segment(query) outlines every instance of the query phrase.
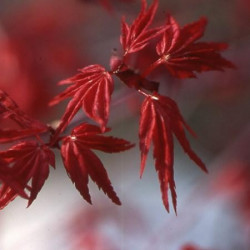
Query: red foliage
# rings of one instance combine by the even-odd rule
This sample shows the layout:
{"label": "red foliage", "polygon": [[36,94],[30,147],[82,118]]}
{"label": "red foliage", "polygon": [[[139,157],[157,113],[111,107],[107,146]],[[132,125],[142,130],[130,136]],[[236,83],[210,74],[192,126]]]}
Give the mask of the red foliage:
{"label": "red foliage", "polygon": [[82,107],[87,115],[101,125],[103,132],[104,130],[108,119],[111,96],[113,89],[113,80],[111,76],[102,66],[98,65],[91,65],[80,70],[80,73],[72,77],[62,81],[58,84],[69,84],[73,83],[73,85],[69,87],[63,92],[54,98],[50,103],[51,106],[69,97],[74,97],[69,103],[65,112],[62,118],[59,126],[56,131],[56,135],[57,134],[61,133],[66,127],[78,111]]}
{"label": "red foliage", "polygon": [[[14,180],[18,180],[23,189],[30,191],[30,195],[28,198],[28,207],[35,200],[37,196],[49,174],[49,165],[55,167],[55,163],[54,154],[48,147],[44,145],[40,145],[35,141],[24,141],[12,146],[9,150],[0,152],[0,158],[11,173]],[[6,182],[2,186],[0,190],[0,207],[3,208],[19,194],[21,193]],[[30,180],[32,180],[31,185],[29,185]]]}
{"label": "red foliage", "polygon": [[[173,17],[169,15],[167,24],[168,28],[164,33],[162,38],[156,47],[156,51],[160,58],[154,63],[153,67],[156,67],[161,64],[165,65],[171,75],[178,78],[185,78],[196,77],[195,72],[199,72],[215,70],[224,70],[224,68],[232,68],[236,67],[232,63],[221,56],[219,52],[227,48],[227,44],[223,43],[205,42],[195,42],[203,36],[207,21],[205,17],[195,22],[187,25],[181,28]],[[149,72],[144,73],[148,74]]]}
{"label": "red foliage", "polygon": [[155,167],[159,178],[164,206],[169,212],[168,193],[168,188],[170,188],[174,209],[176,213],[176,198],[173,163],[174,161],[173,152],[174,148],[173,141],[173,134],[176,136],[184,150],[189,156],[203,171],[207,172],[205,165],[193,151],[190,146],[185,134],[184,127],[191,133],[194,134],[183,119],[175,102],[170,98],[155,94],[155,95],[147,97],[142,104],[141,113],[139,137],[140,137],[141,163],[141,177],[145,167],[147,157],[151,143],[152,141],[154,145],[153,153],[155,160]]}
{"label": "red foliage", "polygon": [[[47,130],[47,126],[38,121],[33,119],[20,109],[18,105],[8,96],[8,94],[1,90],[0,91],[0,120],[6,120],[6,119],[10,120],[14,122],[20,127],[24,129],[29,128],[29,129],[33,129],[35,131],[44,132]],[[9,138],[10,140],[14,135],[14,137],[19,136],[14,132],[16,131],[13,131],[13,135],[12,137],[12,133],[9,134]],[[24,134],[28,133],[29,135],[29,130],[21,130],[25,133],[19,135],[22,137]],[[5,131],[1,131],[3,137],[0,139],[3,139],[7,132]],[[12,131],[8,130],[6,130],[10,132]],[[8,139],[7,137],[6,140]]]}
{"label": "red foliage", "polygon": [[28,197],[24,190],[24,186],[16,179],[13,178],[13,174],[12,170],[8,168],[7,164],[1,157],[0,159],[0,179],[1,183],[4,183],[0,190],[0,200],[2,200],[2,202],[5,198],[7,203],[8,201],[8,197],[3,197],[5,196],[4,193],[5,191],[3,187],[5,184],[5,186],[10,188],[11,189],[15,192],[22,197],[27,199]]}
{"label": "red foliage", "polygon": [[0,90],[0,120],[3,121],[7,121],[6,120],[14,122],[16,127],[18,127],[18,130],[17,128],[13,129],[0,129],[0,143],[6,143],[18,140],[36,135],[40,133],[48,131],[48,127],[38,121],[31,118],[19,108],[19,107],[4,91]]}
{"label": "red foliage", "polygon": [[136,52],[143,49],[148,44],[151,39],[159,35],[163,32],[165,28],[164,26],[155,28],[149,29],[149,27],[153,20],[157,9],[158,7],[158,0],[154,0],[151,6],[150,6],[147,11],[147,4],[146,0],[142,0],[142,7],[141,11],[130,27],[129,26],[125,21],[125,18],[122,19],[122,28],[121,33],[120,42],[123,48],[125,54],[132,53]]}
{"label": "red foliage", "polygon": [[[160,65],[164,64],[172,75],[178,78],[196,77],[194,72],[201,72],[211,70],[221,70],[234,67],[232,63],[222,57],[219,53],[227,47],[226,43],[202,42],[197,42],[203,35],[207,21],[204,17],[198,21],[180,28],[174,18],[169,15],[168,22],[155,28],[150,28],[158,7],[158,0],[154,0],[148,9],[146,0],[142,0],[142,9],[131,25],[126,24],[124,16],[122,20],[122,28],[120,40],[123,50],[122,56],[112,56],[110,62],[112,70],[108,72],[105,68],[98,64],[91,65],[80,69],[78,74],[60,82],[59,85],[70,84],[65,90],[51,101],[50,105],[56,104],[67,98],[71,98],[57,128],[53,129],[27,116],[4,92],[0,92],[0,118],[4,120],[12,120],[19,128],[12,130],[8,129],[0,130],[0,143],[17,141],[10,149],[0,153],[0,177],[3,182],[1,190],[1,200],[2,208],[18,195],[26,197],[26,190],[30,191],[28,206],[33,202],[49,174],[49,165],[54,166],[54,154],[50,149],[55,148],[60,149],[66,170],[78,190],[86,201],[91,202],[88,186],[89,176],[115,204],[121,204],[112,186],[107,173],[102,163],[92,150],[93,149],[109,153],[119,152],[129,149],[134,146],[127,141],[102,134],[107,131],[106,127],[109,117],[111,97],[114,88],[113,75],[117,76],[124,83],[146,97],[141,108],[141,113],[139,133],[141,156],[141,177],[144,170],[149,149],[152,141],[154,146],[153,153],[155,160],[155,168],[158,173],[164,206],[169,212],[168,189],[170,189],[175,213],[177,204],[176,197],[173,164],[174,160],[173,139],[174,134],[188,156],[204,171],[207,171],[205,165],[192,149],[186,137],[185,129],[194,134],[184,120],[176,103],[171,99],[159,94],[159,83],[146,77]],[[142,74],[129,66],[129,62],[131,54],[142,51],[147,45],[156,46],[155,54],[159,59],[149,65]],[[67,136],[62,135],[81,107],[89,118],[98,123],[99,127],[85,123],[73,128],[72,133]],[[36,32],[54,33],[57,28],[53,25],[59,21],[51,18],[37,22],[26,21],[32,24]],[[68,51],[67,46],[59,47],[59,52],[53,47],[45,51],[47,55],[55,54],[60,66],[68,66],[60,63],[61,51]],[[43,68],[53,71],[54,59],[53,55],[49,65],[43,63]],[[29,29],[25,29],[24,38],[31,39]],[[41,48],[39,46],[34,48],[34,54],[40,53]],[[32,65],[33,54],[30,53],[29,65]],[[62,27],[68,22],[68,18],[63,18]],[[37,69],[32,68],[35,73],[35,77],[39,75]],[[60,44],[61,39],[55,38],[56,44]],[[55,11],[60,16],[66,13]],[[70,50],[70,59],[75,54]],[[101,1],[107,7],[108,1]],[[9,179],[11,173],[14,179]],[[19,49],[19,42],[15,45]],[[46,131],[45,135],[40,134]]]}
{"label": "red foliage", "polygon": [[[1,164],[0,177],[2,181],[2,185],[0,191],[0,207],[3,208],[18,195],[29,200],[28,205],[29,205],[33,202],[48,176],[49,172],[49,165],[55,166],[53,152],[44,144],[27,138],[33,137],[39,138],[39,134],[43,133],[48,131],[48,127],[45,125],[31,118],[19,108],[19,106],[4,92],[0,90],[0,106],[1,110],[0,114],[0,118],[4,120],[10,120],[16,123],[17,129],[0,129],[0,143],[10,143],[21,139],[26,141],[16,143],[16,144],[5,151],[0,152],[0,160]],[[26,188],[30,193],[29,197],[25,192]],[[32,178],[31,186],[28,185]]]}
{"label": "red foliage", "polygon": [[17,140],[19,140],[36,135],[44,131],[43,129],[33,128],[29,128],[27,129],[23,129],[15,130],[9,129],[1,130],[0,128],[0,143],[6,143],[13,142]]}
{"label": "red foliage", "polygon": [[91,125],[85,123],[73,129],[71,135],[64,138],[62,143],[61,152],[63,159],[65,167],[72,181],[85,200],[91,203],[91,199],[88,188],[88,177],[90,177],[98,186],[112,201],[118,205],[122,205],[114,190],[112,186],[106,171],[103,165],[99,159],[90,149],[100,150],[104,152],[111,153],[123,151],[131,148],[133,145],[126,141],[122,139],[115,138],[110,136],[104,137],[106,136],[99,135],[102,133],[99,127]]}

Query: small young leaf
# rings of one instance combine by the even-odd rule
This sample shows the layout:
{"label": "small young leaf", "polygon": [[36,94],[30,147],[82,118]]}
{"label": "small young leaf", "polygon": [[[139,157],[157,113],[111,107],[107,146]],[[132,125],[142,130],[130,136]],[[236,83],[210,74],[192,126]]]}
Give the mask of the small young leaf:
{"label": "small young leaf", "polygon": [[150,6],[147,11],[147,5],[146,0],[142,0],[142,8],[138,16],[134,21],[131,26],[131,27],[125,22],[125,18],[122,19],[122,23],[120,41],[121,44],[125,53],[125,54],[132,53],[136,52],[142,49],[147,45],[150,40],[156,37],[161,34],[165,30],[165,26],[149,29],[148,28],[152,22],[154,18],[156,11],[158,7],[158,0],[154,0],[151,6]]}

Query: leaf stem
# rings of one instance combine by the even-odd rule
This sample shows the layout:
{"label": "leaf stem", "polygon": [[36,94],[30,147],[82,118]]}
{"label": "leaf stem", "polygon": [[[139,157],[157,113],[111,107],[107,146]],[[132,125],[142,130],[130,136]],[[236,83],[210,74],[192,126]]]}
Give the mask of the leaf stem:
{"label": "leaf stem", "polygon": [[152,94],[149,94],[144,91],[140,89],[138,89],[138,92],[144,96],[146,97],[150,97],[155,100],[159,100],[160,99],[156,96]]}
{"label": "leaf stem", "polygon": [[143,73],[142,76],[143,78],[147,78],[145,77],[147,76],[156,68],[161,64],[162,64],[163,60],[163,58],[160,58],[151,64],[150,65]]}

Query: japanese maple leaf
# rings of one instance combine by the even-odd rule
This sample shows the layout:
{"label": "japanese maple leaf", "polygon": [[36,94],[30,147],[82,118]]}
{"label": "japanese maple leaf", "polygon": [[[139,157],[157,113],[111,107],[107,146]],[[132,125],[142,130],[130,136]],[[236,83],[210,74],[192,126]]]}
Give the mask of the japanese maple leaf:
{"label": "japanese maple leaf", "polygon": [[14,121],[22,127],[25,127],[30,125],[30,119],[21,111],[16,103],[10,97],[7,93],[1,90],[0,91],[0,118],[3,119],[10,119]]}
{"label": "japanese maple leaf", "polygon": [[[11,170],[8,166],[8,165],[4,160],[0,158],[0,177],[1,185],[5,185],[11,188],[12,189],[20,196],[27,199],[28,197],[24,190],[25,186],[22,185],[18,180],[13,178],[13,175]],[[2,190],[0,187],[0,198],[2,195]]]}
{"label": "japanese maple leaf", "polygon": [[164,33],[162,38],[157,45],[156,50],[160,58],[156,63],[156,65],[164,64],[172,76],[179,78],[185,78],[196,77],[195,72],[198,72],[214,70],[222,70],[225,68],[232,68],[236,67],[232,63],[221,56],[219,52],[227,48],[227,43],[203,42],[195,42],[202,37],[207,23],[207,19],[203,18],[193,23],[187,25],[181,28],[172,16],[168,16],[168,29]]}
{"label": "japanese maple leaf", "polygon": [[[12,98],[5,92],[1,90],[0,91],[0,119],[4,120],[9,119],[13,121],[25,130],[23,130],[24,134],[23,135],[28,133],[31,134],[35,132],[35,131],[40,132],[44,132],[49,129],[48,128],[47,126],[34,119],[33,119],[26,114],[26,113],[22,111]],[[1,135],[2,130],[0,134]],[[11,132],[10,135],[11,137]]]}
{"label": "japanese maple leaf", "polygon": [[204,164],[191,148],[184,131],[185,127],[190,133],[194,134],[183,119],[175,102],[171,99],[155,93],[153,96],[148,96],[144,101],[142,105],[139,134],[141,155],[141,168],[140,175],[142,176],[151,143],[153,141],[154,147],[153,153],[155,161],[155,167],[158,174],[162,195],[162,199],[165,207],[169,212],[168,189],[170,189],[174,209],[176,213],[176,198],[173,163],[174,161],[173,152],[174,148],[173,135],[177,138],[184,150],[189,156],[202,170],[207,171]]}
{"label": "japanese maple leaf", "polygon": [[53,99],[50,103],[51,106],[67,98],[72,97],[71,101],[68,104],[66,110],[56,131],[56,135],[62,132],[67,126],[72,119],[80,109],[82,107],[85,112],[90,118],[94,120],[101,125],[102,129],[104,130],[108,120],[109,112],[110,105],[111,95],[113,91],[113,80],[111,76],[102,66],[98,65],[91,65],[79,70],[80,73],[72,77],[62,81],[58,84],[73,84],[64,91]]}
{"label": "japanese maple leaf", "polygon": [[[55,161],[54,154],[46,145],[40,144],[35,141],[27,141],[21,142],[13,146],[9,149],[5,151],[0,152],[0,157],[8,166],[11,171],[14,180],[18,180],[20,184],[30,192],[28,199],[28,207],[35,200],[37,196],[49,174],[49,165],[55,167]],[[3,208],[18,195],[17,191],[11,186],[4,182],[0,190],[0,207]]]}
{"label": "japanese maple leaf", "polygon": [[91,150],[92,149],[100,150],[104,152],[111,153],[124,151],[134,146],[127,141],[109,136],[105,136],[101,135],[102,132],[100,128],[96,126],[84,123],[79,126],[73,129],[71,135],[64,138],[61,148],[61,152],[64,164],[67,172],[72,181],[82,196],[87,202],[91,203],[91,198],[89,192],[88,185],[88,181],[89,177],[93,180],[104,193],[116,204],[120,205],[121,203],[114,190],[112,186],[107,173],[102,163],[99,159]]}
{"label": "japanese maple leaf", "polygon": [[31,128],[29,129],[3,129],[5,130],[0,129],[0,143],[7,143],[22,139],[30,137],[35,136],[45,131],[43,130],[45,129],[37,128]]}
{"label": "japanese maple leaf", "polygon": [[158,0],[154,0],[151,6],[147,9],[147,4],[146,0],[142,0],[142,8],[138,16],[134,21],[130,27],[125,21],[125,18],[122,19],[122,27],[121,31],[120,42],[122,46],[125,53],[125,54],[137,52],[145,47],[151,39],[159,35],[164,31],[166,27],[162,26],[162,27],[153,28],[149,29],[149,27],[153,20],[157,9],[158,7]]}

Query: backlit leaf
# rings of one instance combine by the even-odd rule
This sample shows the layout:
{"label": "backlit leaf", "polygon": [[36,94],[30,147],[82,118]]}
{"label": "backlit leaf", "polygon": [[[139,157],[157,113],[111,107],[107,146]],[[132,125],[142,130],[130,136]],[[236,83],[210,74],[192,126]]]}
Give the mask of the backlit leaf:
{"label": "backlit leaf", "polygon": [[162,195],[162,199],[165,207],[169,212],[168,193],[168,189],[170,189],[173,205],[175,212],[177,204],[176,200],[176,196],[173,165],[174,161],[173,151],[174,151],[173,135],[176,136],[184,150],[189,156],[202,170],[207,171],[204,164],[191,148],[185,134],[184,128],[188,129],[188,131],[192,133],[191,129],[188,126],[183,119],[175,102],[171,99],[155,93],[153,96],[148,96],[144,101],[142,105],[141,111],[140,128],[139,132],[141,156],[141,168],[140,175],[142,176],[144,170],[149,149],[152,142],[154,147],[153,154],[155,161],[155,167],[158,174]]}
{"label": "backlit leaf", "polygon": [[104,193],[116,204],[120,205],[121,203],[114,190],[112,186],[107,173],[102,163],[99,159],[90,149],[94,149],[99,150],[110,153],[118,152],[126,150],[134,146],[126,141],[122,139],[115,138],[110,136],[105,136],[101,135],[102,132],[100,128],[96,126],[84,123],[77,127],[72,131],[71,135],[63,139],[61,150],[63,161],[68,174],[74,184],[83,197],[87,202],[91,203],[91,198],[89,192],[88,185],[88,181],[89,177],[93,180]]}
{"label": "backlit leaf", "polygon": [[164,33],[162,38],[156,47],[156,51],[160,58],[157,62],[157,65],[164,64],[172,76],[179,78],[185,78],[196,77],[195,72],[201,72],[205,71],[218,70],[222,71],[226,68],[234,68],[235,66],[229,61],[221,56],[219,52],[227,48],[227,44],[223,43],[203,42],[195,42],[203,36],[207,22],[206,18],[202,18],[195,22],[187,25],[182,28],[180,28],[177,22],[172,16],[168,16],[168,29]]}
{"label": "backlit leaf", "polygon": [[[12,176],[14,180],[18,180],[20,184],[30,192],[28,200],[28,207],[35,200],[37,196],[49,174],[49,165],[55,167],[55,163],[54,154],[48,147],[44,145],[40,145],[35,141],[24,141],[26,142],[21,142],[13,146],[9,149],[5,151],[0,152],[0,156],[6,164],[8,164],[9,169],[11,169]],[[2,185],[0,192],[1,195],[0,200],[0,206],[2,207],[6,206],[9,202],[15,198],[19,194],[13,188],[7,184]]]}
{"label": "backlit leaf", "polygon": [[158,7],[158,0],[154,0],[151,6],[147,9],[147,5],[146,0],[142,0],[142,8],[138,16],[134,21],[130,27],[125,21],[125,18],[122,19],[122,23],[120,41],[121,44],[125,53],[125,54],[132,53],[136,52],[142,49],[147,45],[150,40],[164,32],[165,28],[164,26],[150,29],[149,28],[154,18],[156,11]]}
{"label": "backlit leaf", "polygon": [[85,112],[87,116],[94,120],[101,125],[102,129],[104,130],[108,120],[109,112],[110,105],[111,95],[113,91],[113,80],[111,76],[102,66],[98,65],[91,65],[80,70],[80,73],[68,79],[62,81],[58,84],[73,84],[64,91],[53,99],[50,103],[50,105],[54,105],[63,100],[70,97],[72,98],[68,104],[65,112],[62,118],[59,127],[57,128],[55,137],[63,131],[67,126],[72,119],[80,109],[82,107]]}

